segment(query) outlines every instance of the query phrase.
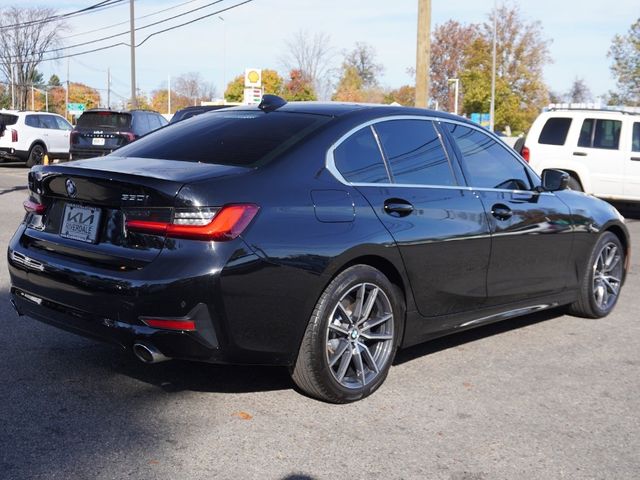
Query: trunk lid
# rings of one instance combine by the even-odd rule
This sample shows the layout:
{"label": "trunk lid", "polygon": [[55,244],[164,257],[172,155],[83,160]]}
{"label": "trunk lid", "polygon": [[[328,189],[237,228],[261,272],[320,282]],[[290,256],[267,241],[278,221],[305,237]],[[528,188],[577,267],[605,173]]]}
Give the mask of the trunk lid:
{"label": "trunk lid", "polygon": [[125,227],[125,218],[132,218],[163,222],[170,221],[175,207],[185,201],[176,199],[184,184],[197,180],[241,173],[248,169],[215,165],[197,165],[163,160],[157,161],[146,159],[127,159],[110,156],[104,159],[81,161],[65,164],[35,167],[29,174],[29,187],[32,199],[46,206],[45,214],[29,214],[23,240],[28,247],[45,250],[50,254],[70,257],[96,265],[119,270],[139,269],[154,260],[167,245],[164,235],[127,231]]}

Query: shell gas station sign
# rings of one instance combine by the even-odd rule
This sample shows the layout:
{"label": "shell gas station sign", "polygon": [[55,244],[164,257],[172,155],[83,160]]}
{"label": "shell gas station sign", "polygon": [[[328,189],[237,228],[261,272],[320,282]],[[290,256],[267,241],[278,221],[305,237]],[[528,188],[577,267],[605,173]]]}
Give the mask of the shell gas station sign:
{"label": "shell gas station sign", "polygon": [[262,85],[262,76],[261,69],[249,68],[245,69],[244,88],[244,104],[252,105],[256,105],[260,103],[263,94]]}

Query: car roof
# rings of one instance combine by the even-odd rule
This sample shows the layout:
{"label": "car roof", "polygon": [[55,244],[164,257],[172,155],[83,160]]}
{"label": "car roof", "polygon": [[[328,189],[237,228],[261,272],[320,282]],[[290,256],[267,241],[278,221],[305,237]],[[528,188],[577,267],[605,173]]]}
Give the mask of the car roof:
{"label": "car roof", "polygon": [[[455,115],[444,112],[420,108],[391,105],[359,103],[337,102],[324,102],[289,102],[276,110],[280,112],[302,113],[338,117],[344,115],[357,112],[370,112],[372,116],[379,115],[407,115],[430,116],[471,123],[468,119]],[[258,106],[250,106],[242,105],[233,108],[233,110],[257,110]]]}
{"label": "car roof", "polygon": [[83,114],[84,113],[105,112],[117,114],[129,114],[137,112],[145,112],[149,113],[160,114],[153,110],[138,109],[126,110],[117,110],[106,108],[92,108],[90,109],[84,110]]}

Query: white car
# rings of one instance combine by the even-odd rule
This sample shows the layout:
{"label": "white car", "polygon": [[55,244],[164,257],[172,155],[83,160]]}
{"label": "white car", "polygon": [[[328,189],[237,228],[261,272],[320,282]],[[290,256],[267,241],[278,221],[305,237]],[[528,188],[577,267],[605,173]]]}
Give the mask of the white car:
{"label": "white car", "polygon": [[589,109],[554,109],[542,113],[534,122],[527,136],[522,155],[538,173],[549,168],[564,170],[571,175],[569,183],[570,188],[583,191],[605,199],[636,202],[640,200],[640,114],[620,111]]}
{"label": "white car", "polygon": [[69,159],[70,133],[73,127],[66,119],[57,114],[44,112],[22,111],[0,110],[0,161],[24,161],[29,167],[41,163],[46,153],[50,159]]}

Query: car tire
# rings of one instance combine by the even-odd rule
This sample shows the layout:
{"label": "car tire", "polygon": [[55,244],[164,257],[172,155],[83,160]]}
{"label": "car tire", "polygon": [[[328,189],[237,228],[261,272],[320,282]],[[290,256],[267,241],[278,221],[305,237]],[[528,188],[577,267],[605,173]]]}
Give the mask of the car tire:
{"label": "car tire", "polygon": [[27,167],[32,167],[38,165],[42,163],[45,155],[47,152],[45,147],[41,144],[34,144],[29,151],[26,163]]}
{"label": "car tire", "polygon": [[586,318],[600,318],[610,314],[618,300],[622,283],[624,272],[625,253],[621,243],[617,236],[610,232],[604,232],[599,238],[592,251],[580,285],[579,296],[577,301],[569,306],[569,313]]}
{"label": "car tire", "polygon": [[582,186],[578,180],[574,177],[570,175],[568,182],[568,188],[575,191],[583,192],[583,190]]}
{"label": "car tire", "polygon": [[292,370],[292,378],[298,387],[310,396],[332,403],[349,403],[363,398],[374,392],[384,381],[394,358],[399,342],[401,324],[405,311],[403,296],[399,288],[390,282],[386,276],[378,270],[368,265],[355,265],[341,272],[325,289],[319,299],[308,323],[295,365]]}

